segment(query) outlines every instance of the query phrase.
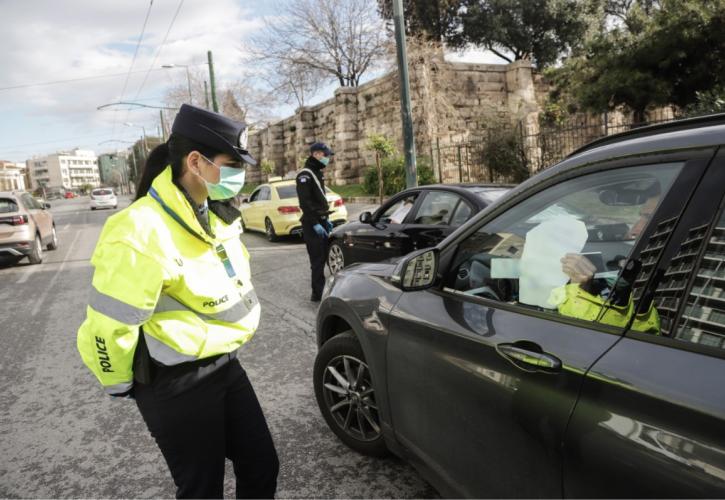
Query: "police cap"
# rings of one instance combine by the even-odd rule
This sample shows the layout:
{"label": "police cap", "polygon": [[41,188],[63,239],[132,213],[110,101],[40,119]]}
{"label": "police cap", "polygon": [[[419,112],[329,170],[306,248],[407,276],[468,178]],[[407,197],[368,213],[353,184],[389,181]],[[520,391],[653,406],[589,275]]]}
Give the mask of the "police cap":
{"label": "police cap", "polygon": [[256,161],[247,150],[248,127],[245,123],[230,119],[220,114],[183,103],[175,119],[172,128],[172,133],[183,136],[198,143],[209,147],[221,153],[225,153],[231,156],[251,165],[256,165]]}
{"label": "police cap", "polygon": [[310,146],[310,152],[313,153],[317,151],[321,151],[323,152],[325,156],[329,156],[334,155],[334,152],[324,143],[320,142],[316,142]]}

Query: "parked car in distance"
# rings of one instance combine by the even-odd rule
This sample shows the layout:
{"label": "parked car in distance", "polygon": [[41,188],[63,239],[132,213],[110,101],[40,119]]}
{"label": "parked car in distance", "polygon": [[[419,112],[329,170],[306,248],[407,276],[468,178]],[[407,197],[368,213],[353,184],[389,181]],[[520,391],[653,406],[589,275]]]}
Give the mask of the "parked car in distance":
{"label": "parked car in distance", "polygon": [[50,204],[46,203],[42,205],[29,193],[22,191],[11,191],[9,192],[0,192],[0,257],[7,261],[17,262],[27,256],[31,264],[40,264],[43,259],[43,245],[49,250],[55,250],[59,244],[52,214],[48,211]]}
{"label": "parked car in distance", "polygon": [[342,270],[327,281],[317,316],[318,351],[313,376],[316,400],[329,427],[348,447],[374,456],[390,451],[410,460],[443,497],[586,498],[725,498],[725,229],[725,113],[641,128],[597,140],[518,186],[433,248],[419,250],[394,261],[360,264]]}
{"label": "parked car in distance", "polygon": [[[243,198],[240,208],[242,224],[245,230],[251,230],[265,233],[269,241],[276,241],[280,236],[291,235],[302,236],[302,226],[300,220],[302,214],[297,196],[295,180],[277,180],[258,186],[248,198]],[[327,198],[331,212],[329,219],[335,226],[347,223],[347,210],[341,197],[326,187]]]}
{"label": "parked car in distance", "polygon": [[75,195],[74,193],[70,191],[66,191],[64,195],[64,198],[67,199],[71,199],[75,197]]}
{"label": "parked car in distance", "polygon": [[94,210],[102,208],[111,208],[116,209],[118,205],[118,200],[112,188],[96,188],[91,191],[90,196],[90,206],[91,210]]}
{"label": "parked car in distance", "polygon": [[328,262],[331,272],[335,273],[349,265],[358,262],[374,262],[403,255],[417,249],[434,246],[473,216],[510,190],[512,186],[477,184],[444,185],[440,184],[407,189],[391,197],[373,213],[363,212],[357,222],[351,222],[333,230],[330,236]]}

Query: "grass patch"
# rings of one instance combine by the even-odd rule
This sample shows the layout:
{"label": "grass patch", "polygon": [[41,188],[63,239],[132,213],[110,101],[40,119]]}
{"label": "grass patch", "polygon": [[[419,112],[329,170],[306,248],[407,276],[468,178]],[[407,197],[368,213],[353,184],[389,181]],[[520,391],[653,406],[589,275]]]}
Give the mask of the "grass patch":
{"label": "grass patch", "polygon": [[331,190],[339,195],[344,199],[352,197],[357,197],[370,196],[364,189],[362,184],[348,184],[346,185],[332,186],[328,186]]}
{"label": "grass patch", "polygon": [[259,186],[259,184],[251,183],[246,184],[246,182],[241,191],[241,194],[251,194],[251,192]]}

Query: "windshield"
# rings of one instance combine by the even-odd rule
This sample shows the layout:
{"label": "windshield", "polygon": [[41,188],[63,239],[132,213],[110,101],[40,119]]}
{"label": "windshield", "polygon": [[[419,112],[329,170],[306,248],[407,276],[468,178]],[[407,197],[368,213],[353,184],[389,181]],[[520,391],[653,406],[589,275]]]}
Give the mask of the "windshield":
{"label": "windshield", "polygon": [[103,196],[112,195],[113,191],[109,189],[96,189],[98,190],[93,190],[92,194],[95,196]]}

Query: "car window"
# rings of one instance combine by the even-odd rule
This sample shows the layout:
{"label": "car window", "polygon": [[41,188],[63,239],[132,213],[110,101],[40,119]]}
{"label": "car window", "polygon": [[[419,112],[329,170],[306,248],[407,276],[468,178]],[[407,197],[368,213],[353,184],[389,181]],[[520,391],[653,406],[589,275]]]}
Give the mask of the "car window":
{"label": "car window", "polygon": [[[717,219],[706,245],[699,265],[694,273],[694,281],[688,295],[684,311],[679,321],[678,328],[673,337],[682,341],[725,349],[725,212],[722,208],[720,215]],[[672,262],[686,268],[679,272],[675,269],[670,269],[672,278],[679,276],[686,281],[694,268],[686,262]],[[675,288],[676,282],[670,284],[667,288]],[[680,259],[687,256],[680,253]],[[696,238],[688,238],[689,242]],[[694,228],[697,233],[699,228]],[[664,303],[663,308],[668,304]]]}
{"label": "car window", "polygon": [[269,187],[265,186],[260,188],[259,196],[258,197],[256,201],[265,201],[270,200],[270,191]]}
{"label": "car window", "polygon": [[92,195],[97,196],[106,196],[113,195],[113,191],[110,189],[97,189],[92,191]]}
{"label": "car window", "polygon": [[400,199],[391,205],[384,209],[384,211],[379,215],[377,221],[385,223],[401,224],[405,219],[412,208],[419,193],[414,193]]}
{"label": "car window", "polygon": [[276,186],[277,193],[280,199],[288,199],[297,197],[296,185],[288,185],[284,186]]}
{"label": "car window", "polygon": [[291,198],[297,198],[297,187],[293,184],[289,186],[277,186],[277,194],[280,200],[287,200]]}
{"label": "car window", "polygon": [[415,216],[414,223],[424,225],[447,225],[451,219],[453,213],[461,197],[453,193],[440,191],[429,191],[423,200]]}
{"label": "car window", "polygon": [[472,213],[472,209],[467,203],[462,201],[456,209],[451,221],[450,225],[456,227],[454,226],[459,226],[466,222],[470,217]]}
{"label": "car window", "polygon": [[259,196],[261,191],[261,189],[256,189],[252,194],[249,199],[249,203],[250,202],[258,201]]}
{"label": "car window", "polygon": [[[598,322],[624,328],[632,317],[631,285],[620,278],[620,273],[637,241],[682,167],[681,163],[625,168],[592,174],[569,180],[532,195],[494,220],[486,224],[460,244],[445,282],[447,290],[579,319]],[[652,330],[657,328],[642,318],[643,325]]]}
{"label": "car window", "polygon": [[21,195],[22,202],[26,209],[40,209],[42,208],[38,202],[29,194],[25,193]]}
{"label": "car window", "polygon": [[17,204],[14,200],[5,198],[0,198],[0,213],[6,213],[17,212],[18,208]]}

